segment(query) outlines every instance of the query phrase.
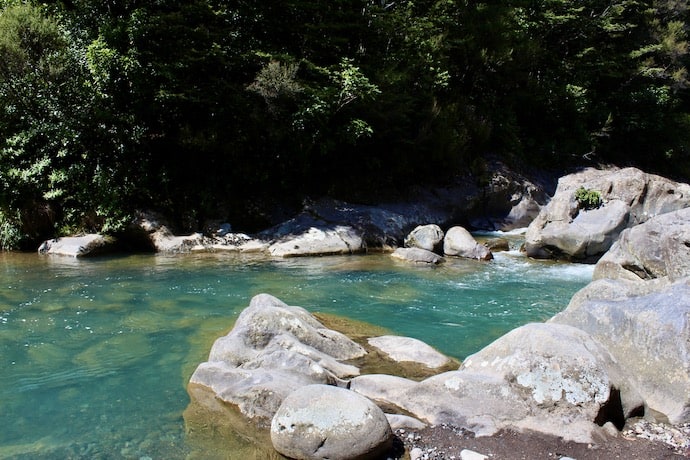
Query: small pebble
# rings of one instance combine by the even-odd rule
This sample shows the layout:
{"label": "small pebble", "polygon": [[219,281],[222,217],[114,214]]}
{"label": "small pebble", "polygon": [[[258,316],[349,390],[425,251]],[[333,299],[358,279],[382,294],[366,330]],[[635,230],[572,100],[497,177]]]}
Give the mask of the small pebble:
{"label": "small pebble", "polygon": [[420,460],[422,459],[423,453],[422,449],[415,447],[410,452],[410,460]]}
{"label": "small pebble", "polygon": [[488,458],[487,456],[474,451],[467,449],[465,449],[461,451],[460,455],[462,460],[487,460]]}

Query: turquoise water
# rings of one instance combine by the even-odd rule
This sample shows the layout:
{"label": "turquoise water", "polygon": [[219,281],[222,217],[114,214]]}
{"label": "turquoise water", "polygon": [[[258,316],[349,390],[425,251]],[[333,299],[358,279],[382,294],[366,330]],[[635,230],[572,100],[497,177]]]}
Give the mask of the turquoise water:
{"label": "turquoise water", "polygon": [[[397,334],[416,337],[461,360],[519,324],[545,320],[565,307],[571,295],[591,280],[592,266],[530,261],[515,252],[501,253],[490,263],[454,260],[439,268],[409,266],[383,255],[293,259],[272,261],[226,254],[211,254],[170,257],[146,255],[80,260],[24,254],[0,254],[0,458],[176,459],[190,456],[190,448],[185,441],[182,413],[189,401],[185,386],[196,365],[205,359],[214,339],[227,331],[254,294],[267,292],[292,305],[337,314],[382,326]],[[204,458],[196,445],[194,458]]]}

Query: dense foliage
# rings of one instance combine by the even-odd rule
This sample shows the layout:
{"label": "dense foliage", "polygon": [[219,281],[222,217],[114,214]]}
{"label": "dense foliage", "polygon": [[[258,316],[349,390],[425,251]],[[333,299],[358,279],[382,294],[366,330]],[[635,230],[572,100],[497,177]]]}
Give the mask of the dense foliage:
{"label": "dense foliage", "polygon": [[19,1],[0,0],[0,237],[0,247],[16,247],[50,235],[79,230],[118,231],[136,209],[156,209],[190,228],[211,217],[257,226],[271,204],[324,193],[355,200],[402,190],[408,185],[445,180],[460,174],[481,171],[487,153],[517,164],[548,166],[588,163],[632,164],[660,173],[690,178],[690,136],[688,8],[687,0],[503,0],[469,1],[288,0],[279,2],[200,0]]}

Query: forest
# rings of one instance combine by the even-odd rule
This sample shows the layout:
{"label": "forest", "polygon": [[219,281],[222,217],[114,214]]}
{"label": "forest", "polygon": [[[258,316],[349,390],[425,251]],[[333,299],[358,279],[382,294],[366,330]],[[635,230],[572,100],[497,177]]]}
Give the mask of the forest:
{"label": "forest", "polygon": [[687,181],[690,176],[689,12],[687,0],[382,0],[289,0],[274,2],[247,0],[92,0],[34,1],[0,0],[0,249],[34,249],[39,239],[83,231],[113,233],[123,230],[138,209],[158,210],[181,228],[192,228],[209,218],[224,219],[250,232],[266,224],[274,206],[301,202],[304,197],[326,195],[359,202],[401,194],[412,185],[441,184],[464,176],[481,180],[489,156],[510,165],[558,170],[583,165],[628,165]]}

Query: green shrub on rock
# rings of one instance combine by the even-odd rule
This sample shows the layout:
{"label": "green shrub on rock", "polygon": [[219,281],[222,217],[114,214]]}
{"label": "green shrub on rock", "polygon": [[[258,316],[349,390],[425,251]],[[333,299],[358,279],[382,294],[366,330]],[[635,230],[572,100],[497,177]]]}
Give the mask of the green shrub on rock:
{"label": "green shrub on rock", "polygon": [[576,190],[575,195],[575,199],[577,200],[579,208],[587,210],[596,209],[601,206],[603,201],[600,192],[595,190],[588,189],[582,186]]}

